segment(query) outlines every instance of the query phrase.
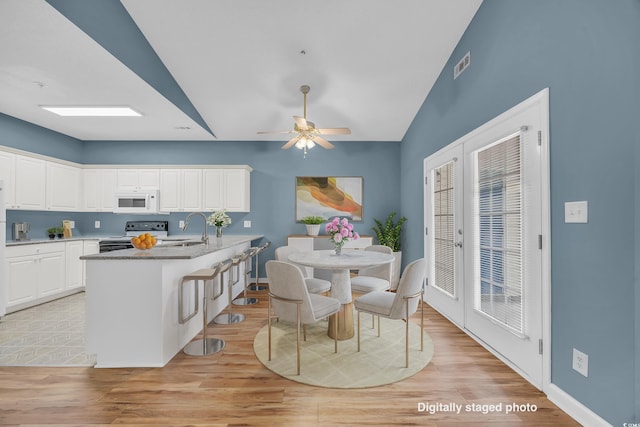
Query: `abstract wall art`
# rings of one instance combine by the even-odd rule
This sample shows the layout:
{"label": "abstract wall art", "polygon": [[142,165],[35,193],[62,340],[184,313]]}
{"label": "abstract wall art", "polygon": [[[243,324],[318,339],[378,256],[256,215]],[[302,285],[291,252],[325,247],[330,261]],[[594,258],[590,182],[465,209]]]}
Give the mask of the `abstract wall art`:
{"label": "abstract wall art", "polygon": [[296,177],[296,222],[307,216],[321,216],[327,219],[337,216],[346,217],[353,221],[363,221],[363,177],[344,177]]}

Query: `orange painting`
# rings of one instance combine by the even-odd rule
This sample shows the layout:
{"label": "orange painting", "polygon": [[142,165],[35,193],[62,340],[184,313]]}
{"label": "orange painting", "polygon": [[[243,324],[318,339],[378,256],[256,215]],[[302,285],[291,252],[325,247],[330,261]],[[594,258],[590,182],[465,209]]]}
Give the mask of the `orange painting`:
{"label": "orange painting", "polygon": [[327,219],[337,216],[349,218],[353,221],[362,221],[362,213],[363,177],[296,177],[296,220],[298,221],[306,216],[321,216]]}

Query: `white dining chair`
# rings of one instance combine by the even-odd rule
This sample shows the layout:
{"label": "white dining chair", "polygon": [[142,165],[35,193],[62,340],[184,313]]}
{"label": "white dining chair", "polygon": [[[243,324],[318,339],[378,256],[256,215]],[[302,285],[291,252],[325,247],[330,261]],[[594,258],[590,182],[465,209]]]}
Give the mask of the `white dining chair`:
{"label": "white dining chair", "polygon": [[[277,317],[280,321],[296,323],[297,339],[297,375],[300,375],[300,327],[309,324],[315,323],[341,310],[341,303],[337,299],[320,295],[309,293],[301,270],[296,265],[286,262],[273,260],[266,263],[266,269],[269,286],[268,313],[268,360],[271,360],[271,329],[272,317]],[[337,322],[334,322],[334,350],[337,354]],[[306,342],[306,329],[304,338]]]}
{"label": "white dining chair", "polygon": [[[409,367],[409,330],[410,316],[417,311],[419,302],[421,309],[421,322],[420,326],[421,344],[421,351],[424,351],[424,304],[422,300],[423,292],[423,285],[426,273],[426,263],[423,257],[408,264],[403,273],[395,293],[383,291],[374,291],[355,299],[354,306],[357,311],[358,332],[357,337],[358,343],[356,351],[360,351],[360,313],[363,312],[391,319],[401,319],[406,322],[405,343],[405,366]],[[378,336],[380,336],[380,322],[378,322]]]}
{"label": "white dining chair", "polygon": [[308,291],[314,294],[323,294],[330,291],[331,287],[331,282],[327,280],[308,276],[306,267],[293,263],[288,260],[289,255],[299,251],[298,249],[292,246],[282,246],[275,249],[275,256],[276,260],[292,263],[298,267],[303,274]]}
{"label": "white dining chair", "polygon": [[[351,287],[352,291],[364,294],[375,291],[384,291],[390,289],[391,283],[391,263],[380,265],[359,270],[358,275],[351,278]],[[381,245],[372,245],[365,248],[366,251],[373,251],[392,255],[393,253],[392,249],[387,246]]]}

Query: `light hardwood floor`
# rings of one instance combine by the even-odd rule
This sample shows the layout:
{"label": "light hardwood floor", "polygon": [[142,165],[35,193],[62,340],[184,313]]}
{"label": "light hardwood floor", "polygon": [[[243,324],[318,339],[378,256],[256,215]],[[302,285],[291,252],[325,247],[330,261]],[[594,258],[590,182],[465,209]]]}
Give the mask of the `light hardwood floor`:
{"label": "light hardwood floor", "polygon": [[[235,325],[209,325],[209,335],[225,339],[226,346],[222,353],[206,357],[190,357],[180,353],[165,368],[109,369],[79,368],[32,368],[0,367],[0,425],[127,425],[262,426],[389,426],[398,425],[443,426],[573,426],[578,424],[549,401],[545,396],[432,309],[426,308],[426,329],[434,342],[435,354],[428,366],[416,375],[399,383],[368,389],[341,390],[312,387],[283,379],[262,366],[253,353],[252,345],[255,334],[266,322],[266,299],[264,293],[257,293],[260,297],[260,305],[236,307],[236,311],[246,314],[248,320]],[[453,403],[463,405],[460,414],[440,408],[432,414],[419,410],[421,405],[443,405]],[[505,414],[506,404],[535,405],[538,411]],[[465,405],[502,405],[502,411],[472,412]]]}

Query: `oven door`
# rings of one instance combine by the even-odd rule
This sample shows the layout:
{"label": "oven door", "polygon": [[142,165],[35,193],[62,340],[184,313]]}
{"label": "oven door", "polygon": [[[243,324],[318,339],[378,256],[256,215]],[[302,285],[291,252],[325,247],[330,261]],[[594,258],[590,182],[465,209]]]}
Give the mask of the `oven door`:
{"label": "oven door", "polygon": [[101,240],[99,243],[99,252],[102,253],[109,252],[117,250],[134,248],[130,240]]}

